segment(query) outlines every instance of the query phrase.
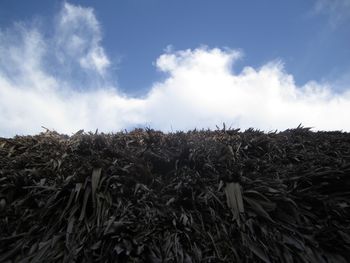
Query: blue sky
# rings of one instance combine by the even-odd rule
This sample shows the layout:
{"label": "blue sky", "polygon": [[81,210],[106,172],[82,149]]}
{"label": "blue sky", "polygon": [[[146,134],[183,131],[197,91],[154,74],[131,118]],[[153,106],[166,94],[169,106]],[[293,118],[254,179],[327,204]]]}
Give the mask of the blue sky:
{"label": "blue sky", "polygon": [[[316,1],[308,0],[285,1],[269,0],[258,1],[254,0],[241,1],[223,0],[216,1],[210,0],[189,1],[185,0],[169,1],[160,0],[98,1],[70,1],[70,3],[94,8],[96,16],[102,25],[103,37],[103,45],[114,64],[114,74],[122,89],[127,92],[139,94],[139,90],[146,91],[159,76],[152,64],[167,46],[171,45],[176,49],[196,48],[201,45],[207,45],[211,47],[225,47],[241,49],[245,55],[237,67],[244,65],[260,66],[269,61],[280,58],[285,64],[286,70],[294,76],[296,83],[301,85],[310,80],[323,81],[333,81],[343,77],[350,72],[350,19],[342,19],[333,24],[331,11],[315,12]],[[0,25],[7,28],[16,21],[38,19],[51,23],[50,18],[58,12],[62,5],[62,1],[46,1],[40,0],[24,1],[3,0],[0,5]]]}
{"label": "blue sky", "polygon": [[[39,0],[25,1],[3,0],[0,4],[0,51],[0,69],[2,100],[0,106],[0,136],[7,136],[19,133],[36,133],[44,126],[68,133],[80,128],[91,129],[99,128],[108,131],[147,125],[164,130],[212,127],[225,121],[234,126],[268,129],[282,129],[295,126],[299,122],[321,129],[350,129],[350,124],[344,120],[344,109],[349,110],[350,68],[350,0],[245,1],[209,0],[187,1],[141,0],[115,1],[49,1]],[[24,108],[16,112],[8,101],[15,105],[30,98],[39,106],[38,111],[29,111]],[[196,69],[206,76],[213,75],[206,83],[222,83],[220,88],[211,87],[199,89],[194,86],[203,85]],[[298,108],[315,113],[304,118],[292,117]],[[325,112],[342,116],[331,122],[322,121]],[[108,107],[102,107],[90,98],[98,97],[102,100],[108,100]],[[67,110],[74,105],[82,105],[76,111],[76,117],[72,118]],[[266,96],[269,104],[259,106],[261,98]],[[42,105],[49,94],[52,101],[50,105]],[[275,90],[255,87],[261,83],[261,87],[276,86]],[[18,57],[23,49],[27,50],[20,62]],[[229,106],[230,95],[237,106]],[[181,120],[189,113],[194,119]],[[237,110],[245,105],[250,105],[251,109]],[[167,99],[173,102],[163,104],[158,101]],[[115,122],[115,125],[106,125],[101,122]],[[263,107],[266,113],[260,114],[259,107]],[[33,63],[29,69],[22,65]],[[219,66],[223,72],[214,73]],[[107,111],[112,117],[104,119]],[[187,88],[182,94],[180,85]],[[43,115],[39,113],[45,109],[48,113]],[[274,110],[282,112],[278,117]],[[177,107],[186,109],[180,112]],[[191,100],[197,101],[193,106]]]}

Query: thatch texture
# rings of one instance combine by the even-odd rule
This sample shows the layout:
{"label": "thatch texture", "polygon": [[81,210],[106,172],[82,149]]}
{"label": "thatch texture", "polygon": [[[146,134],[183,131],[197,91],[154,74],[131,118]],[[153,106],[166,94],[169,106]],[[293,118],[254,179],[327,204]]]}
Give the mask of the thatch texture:
{"label": "thatch texture", "polygon": [[312,132],[305,128],[299,128],[278,133],[264,133],[252,130],[241,132],[237,130],[195,131],[184,133],[165,134],[151,130],[139,130],[111,135],[78,133],[70,137],[49,131],[36,136],[18,136],[12,139],[0,139],[0,262],[319,262],[347,262],[350,256],[350,134],[339,132]]}

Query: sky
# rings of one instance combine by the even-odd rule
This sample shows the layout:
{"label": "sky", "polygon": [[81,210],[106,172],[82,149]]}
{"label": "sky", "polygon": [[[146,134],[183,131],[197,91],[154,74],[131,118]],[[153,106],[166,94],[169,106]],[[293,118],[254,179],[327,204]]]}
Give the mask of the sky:
{"label": "sky", "polygon": [[298,0],[292,1],[260,0],[232,1],[224,0],[178,0],[58,1],[34,0],[30,1],[2,0],[0,4],[0,137],[10,137],[16,135],[35,134],[43,131],[42,126],[62,133],[71,134],[81,129],[88,131],[116,132],[137,127],[147,127],[167,131],[215,128],[225,123],[227,127],[246,129],[250,127],[267,131],[295,128],[300,124],[318,130],[337,130],[350,131],[350,118],[346,117],[350,109],[350,0]]}

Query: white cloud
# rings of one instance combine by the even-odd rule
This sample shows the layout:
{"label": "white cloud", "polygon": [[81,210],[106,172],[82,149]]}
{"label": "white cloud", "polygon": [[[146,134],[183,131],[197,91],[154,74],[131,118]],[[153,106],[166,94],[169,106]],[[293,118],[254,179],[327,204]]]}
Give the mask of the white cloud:
{"label": "white cloud", "polygon": [[246,67],[238,74],[231,73],[231,65],[240,54],[236,52],[224,51],[217,49],[198,49],[177,52],[163,55],[158,59],[157,64],[160,69],[170,73],[170,77],[166,81],[155,86],[147,98],[147,109],[148,119],[152,120],[152,125],[162,129],[169,129],[171,124],[175,129],[186,129],[195,127],[207,127],[214,128],[216,124],[224,122],[235,127],[257,127],[264,130],[279,129],[285,129],[289,127],[295,127],[300,123],[312,126],[318,129],[343,129],[350,130],[350,121],[345,117],[345,112],[350,109],[350,92],[339,95],[333,95],[329,87],[311,81],[302,87],[297,87],[294,82],[293,77],[284,72],[282,64],[274,61],[258,69]]}
{"label": "white cloud", "polygon": [[[122,94],[103,77],[108,71],[109,61],[101,45],[101,37],[100,26],[92,9],[65,4],[55,23],[55,34],[50,38],[45,38],[38,28],[31,28],[19,23],[11,29],[0,31],[0,136],[12,136],[16,134],[31,134],[40,132],[43,126],[69,134],[81,129],[89,130],[112,131],[145,125],[166,131],[199,128],[214,128],[224,122],[229,126],[244,128],[252,127],[266,130],[283,129],[295,127],[300,123],[323,130],[350,130],[350,121],[346,114],[350,109],[350,89],[340,94],[333,93],[332,86],[311,81],[300,88],[296,85],[292,76],[285,72],[281,62],[271,62],[259,68],[246,67],[239,73],[233,71],[235,61],[240,58],[241,52],[233,50],[201,47],[193,50],[174,51],[170,48],[156,60],[157,68],[169,75],[164,81],[155,83],[145,98],[132,98]],[[95,88],[84,89],[78,86],[80,74],[93,76],[88,80],[98,84]],[[75,74],[60,74],[68,68]]]}
{"label": "white cloud", "polygon": [[57,30],[57,34],[55,39],[56,47],[59,51],[58,56],[64,56],[69,55],[73,59],[80,63],[80,66],[84,68],[96,71],[100,74],[103,75],[110,64],[109,60],[105,53],[104,49],[100,46],[101,40],[101,32],[99,23],[96,19],[93,8],[86,8],[72,5],[68,3],[65,3],[58,17]]}
{"label": "white cloud", "polygon": [[335,27],[336,26],[350,19],[350,1],[348,0],[316,0],[313,12],[316,14],[325,14],[329,16],[329,21],[331,25]]}

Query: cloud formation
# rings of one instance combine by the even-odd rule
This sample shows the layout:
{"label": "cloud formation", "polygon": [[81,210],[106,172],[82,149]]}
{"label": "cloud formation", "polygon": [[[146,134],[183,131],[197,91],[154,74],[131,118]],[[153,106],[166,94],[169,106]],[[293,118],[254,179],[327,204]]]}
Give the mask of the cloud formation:
{"label": "cloud formation", "polygon": [[280,62],[271,62],[258,69],[246,66],[238,75],[231,71],[232,65],[239,56],[239,51],[225,51],[218,49],[210,49],[200,48],[195,50],[181,51],[163,55],[157,60],[157,65],[160,69],[169,73],[169,78],[164,82],[154,86],[147,98],[147,110],[152,109],[148,117],[158,116],[154,120],[154,125],[166,129],[173,119],[177,128],[186,129],[193,127],[213,127],[221,121],[233,126],[242,128],[255,127],[266,130],[283,129],[290,127],[295,127],[300,123],[320,129],[343,129],[350,130],[350,122],[346,117],[345,111],[350,110],[350,93],[334,94],[330,87],[313,82],[308,83],[302,87],[297,87],[292,76],[285,72]]}
{"label": "cloud formation", "polygon": [[80,65],[84,69],[89,69],[95,71],[99,74],[103,75],[110,64],[109,60],[105,53],[104,49],[100,46],[101,38],[101,32],[99,23],[95,16],[92,8],[85,8],[65,3],[59,15],[56,28],[57,32],[55,38],[54,38],[56,46],[58,50],[58,56],[66,57],[68,54],[70,58],[74,58]]}
{"label": "cloud formation", "polygon": [[[146,96],[142,98],[133,98],[121,93],[107,79],[110,62],[101,44],[101,29],[92,9],[65,3],[55,22],[54,35],[45,38],[38,27],[18,24],[9,29],[0,31],[0,136],[8,137],[17,134],[34,134],[42,131],[41,126],[70,134],[82,129],[110,132],[132,127],[147,126],[166,131],[199,128],[213,128],[225,122],[227,126],[246,128],[252,127],[267,130],[294,128],[300,123],[321,130],[350,130],[350,122],[345,113],[350,111],[350,90],[336,94],[329,85],[311,82],[299,87],[294,83],[293,76],[284,71],[282,62],[273,61],[259,68],[246,67],[240,72],[234,72],[235,62],[242,56],[241,51],[206,47],[176,51],[169,49],[156,60],[156,68],[168,75],[164,81],[154,83]],[[80,86],[82,79],[88,78],[90,85],[87,89]]]}

